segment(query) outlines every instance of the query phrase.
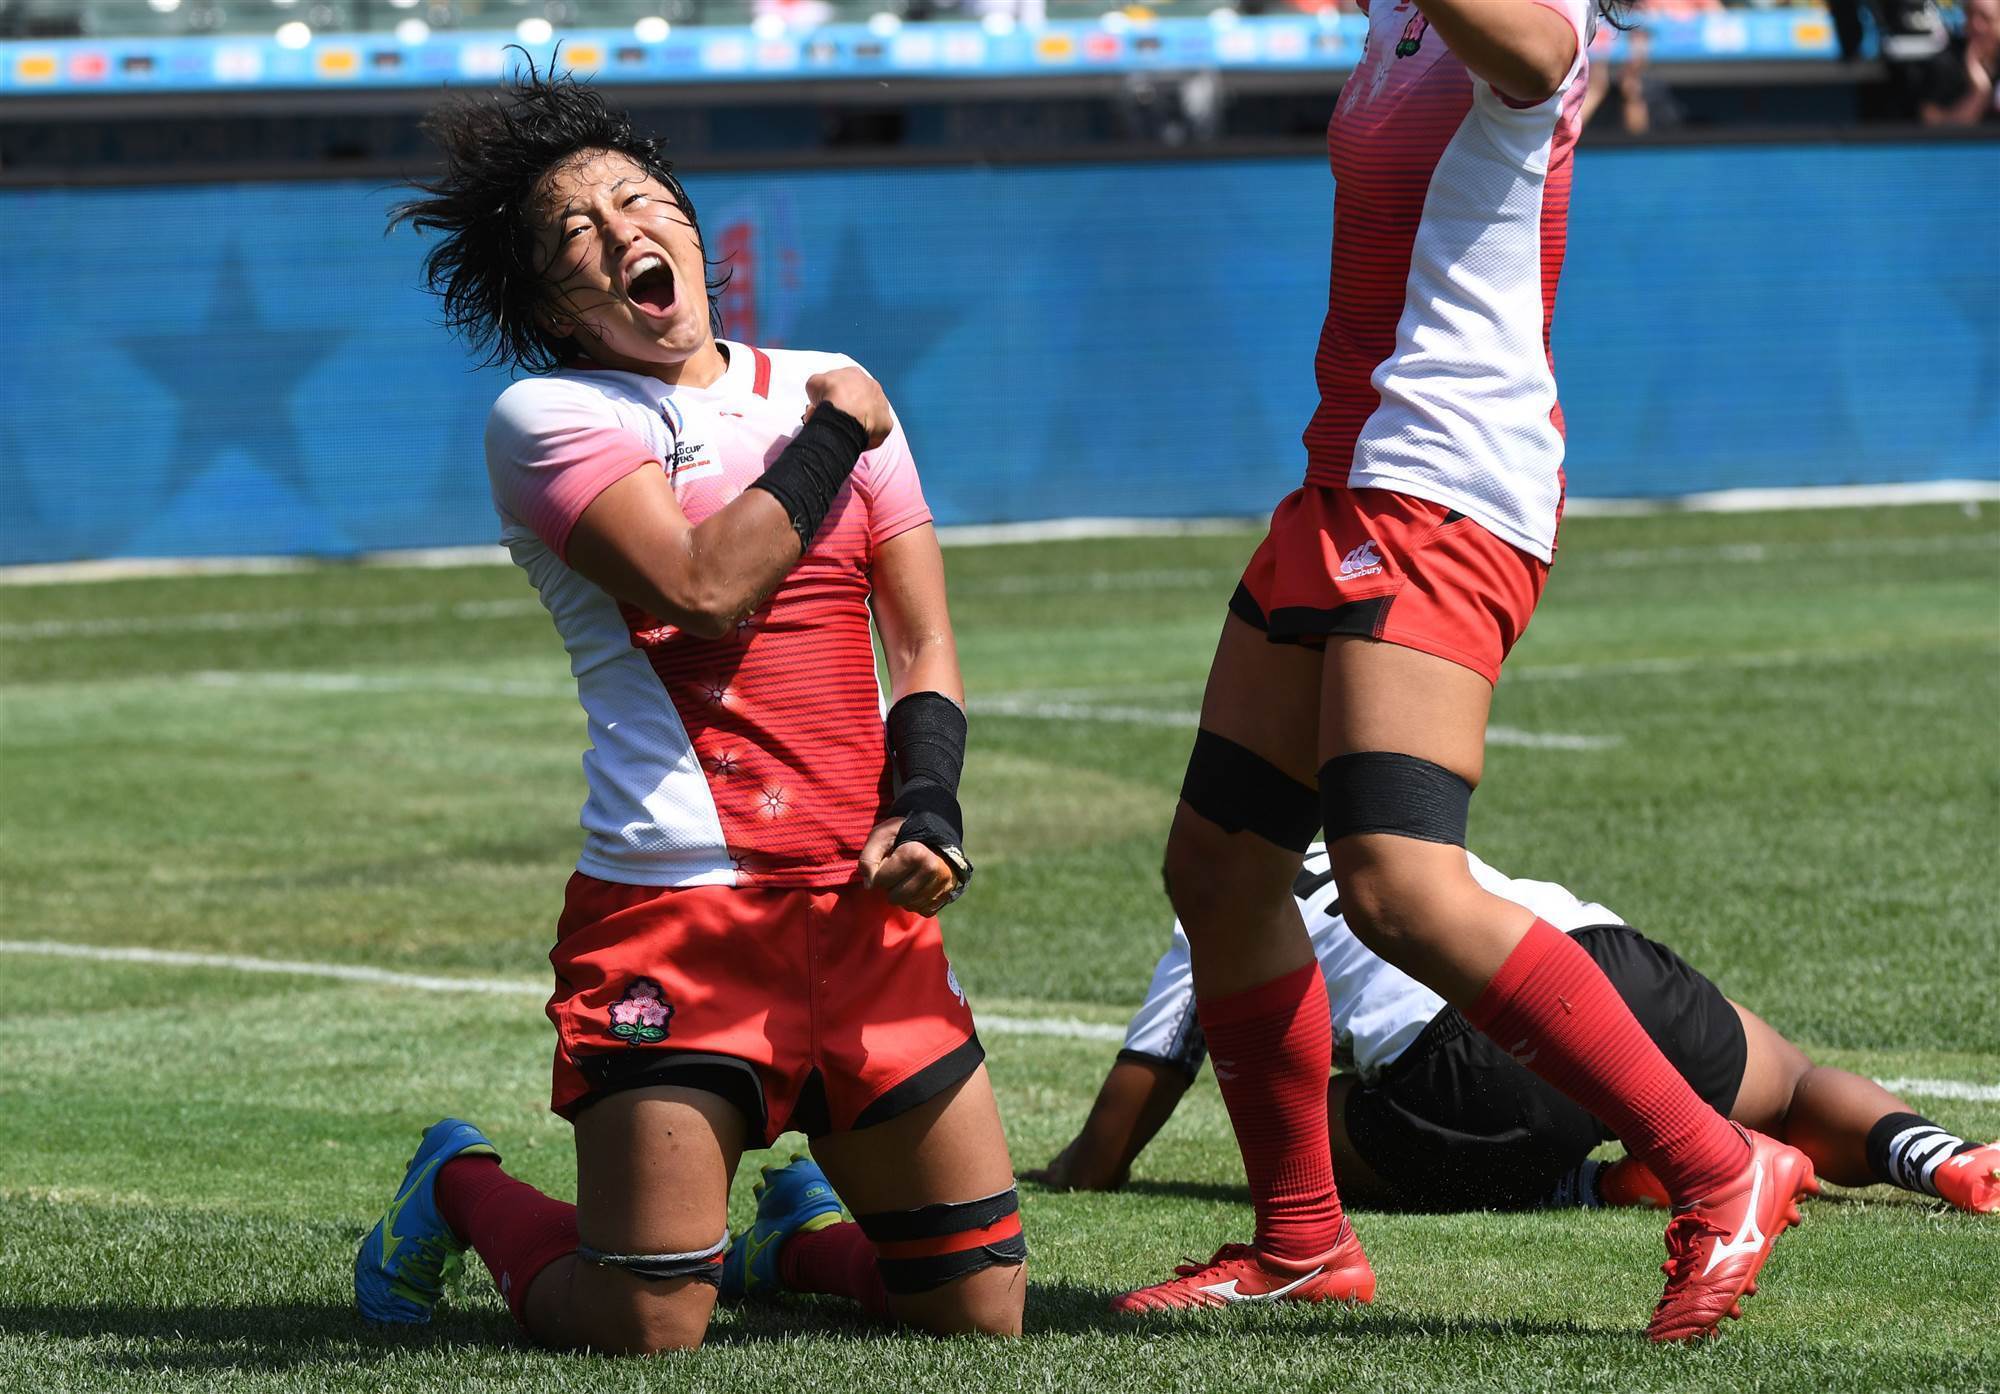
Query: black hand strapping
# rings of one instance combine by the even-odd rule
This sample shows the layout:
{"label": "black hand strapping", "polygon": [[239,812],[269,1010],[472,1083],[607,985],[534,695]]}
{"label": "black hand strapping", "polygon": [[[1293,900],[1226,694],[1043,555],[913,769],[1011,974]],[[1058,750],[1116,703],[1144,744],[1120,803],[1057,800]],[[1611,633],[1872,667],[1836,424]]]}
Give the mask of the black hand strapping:
{"label": "black hand strapping", "polygon": [[868,443],[867,432],[858,420],[822,401],[772,465],[747,487],[766,490],[780,502],[800,539],[802,552],[808,550],[834,499],[847,480]]}
{"label": "black hand strapping", "polygon": [[963,850],[963,819],[956,793],[964,763],[968,726],[964,711],[950,698],[934,690],[908,694],[893,705],[887,719],[892,775],[892,813],[905,816],[893,846],[917,842],[940,854],[953,869],[956,883],[951,898],[955,899],[970,880],[973,869]]}

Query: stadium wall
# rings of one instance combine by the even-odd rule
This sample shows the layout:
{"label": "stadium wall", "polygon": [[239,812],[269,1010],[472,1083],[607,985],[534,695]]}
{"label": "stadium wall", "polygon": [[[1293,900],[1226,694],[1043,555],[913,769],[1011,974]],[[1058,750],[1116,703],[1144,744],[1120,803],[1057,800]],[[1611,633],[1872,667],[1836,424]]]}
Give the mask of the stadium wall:
{"label": "stadium wall", "polygon": [[[732,336],[851,353],[885,380],[910,430],[940,522],[973,523],[1084,515],[1217,515],[1264,510],[1300,476],[1298,436],[1313,406],[1312,353],[1324,299],[1332,185],[1321,162],[1277,159],[695,176],[711,250],[733,259],[723,307]],[[415,285],[420,240],[382,229],[393,190],[350,182],[0,192],[5,335],[0,347],[0,565],[99,557],[355,552],[487,542],[496,535],[479,454],[484,415],[504,376],[471,368]],[[1571,442],[1570,487],[1576,497],[1666,496],[1719,489],[2000,476],[2000,142],[1948,145],[1750,146],[1599,150],[1581,156],[1556,351]]]}

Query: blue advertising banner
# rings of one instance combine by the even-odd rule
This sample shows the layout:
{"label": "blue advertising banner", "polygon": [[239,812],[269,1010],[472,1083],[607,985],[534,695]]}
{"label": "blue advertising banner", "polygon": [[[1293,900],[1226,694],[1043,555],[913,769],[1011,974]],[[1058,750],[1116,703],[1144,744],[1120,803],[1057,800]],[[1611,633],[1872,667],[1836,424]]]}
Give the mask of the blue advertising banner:
{"label": "blue advertising banner", "polygon": [[[734,276],[722,299],[727,332],[762,344],[848,351],[884,380],[905,421],[941,523],[1089,515],[1245,515],[1267,510],[1301,475],[1300,435],[1314,403],[1311,359],[1324,304],[1333,183],[1317,160],[1262,160],[698,176],[692,182],[713,255],[728,257]],[[497,533],[480,456],[484,416],[505,375],[473,367],[416,286],[420,238],[382,230],[393,189],[339,183],[0,192],[5,334],[0,353],[0,564],[115,556],[352,552],[491,541]],[[1709,489],[2000,476],[2000,143],[1614,150],[1581,156],[1555,342],[1576,496],[1671,495]]]}

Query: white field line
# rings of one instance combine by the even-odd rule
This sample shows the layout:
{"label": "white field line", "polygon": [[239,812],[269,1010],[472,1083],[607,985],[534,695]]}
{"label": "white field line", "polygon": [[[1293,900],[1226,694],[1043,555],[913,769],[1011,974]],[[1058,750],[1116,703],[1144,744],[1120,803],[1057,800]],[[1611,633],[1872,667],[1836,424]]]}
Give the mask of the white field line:
{"label": "white field line", "polygon": [[1951,645],[1935,644],[1879,646],[1840,652],[1805,650],[1778,650],[1761,653],[1675,657],[1650,657],[1569,664],[1524,665],[1504,671],[1503,683],[1572,681],[1624,677],[1670,675],[1726,669],[1748,670],[1878,662],[1893,656],[1929,652]]}
{"label": "white field line", "polygon": [[[6,953],[179,968],[199,968],[352,982],[427,992],[514,996],[546,1001],[551,991],[548,983],[520,979],[457,977],[401,972],[369,966],[268,959],[251,956],[74,944],[56,941],[0,940],[0,953]],[[978,1028],[995,1034],[1040,1036],[1122,1042],[1124,1028],[1067,1017],[1021,1017],[978,1013]]]}
{"label": "white field line", "polygon": [[165,679],[168,686],[184,683],[206,688],[309,694],[425,693],[501,697],[573,702],[577,699],[574,682],[563,680],[509,680],[431,675],[414,676],[308,671],[224,671],[196,671],[179,680]]}
{"label": "white field line", "polygon": [[1626,516],[1684,512],[1729,513],[1875,507],[1926,504],[2000,502],[2000,482],[1988,480],[1941,480],[1898,484],[1846,485],[1765,489],[1749,488],[1694,493],[1674,497],[1626,499],[1570,499],[1565,504],[1565,514],[1572,516]]}
{"label": "white field line", "polygon": [[[537,599],[526,598],[366,607],[306,607],[0,623],[0,642],[126,637],[191,632],[256,632],[319,625],[342,627],[508,619],[538,614],[543,610]],[[1875,559],[2000,550],[2000,532],[1883,539],[1831,539],[1815,543],[1747,543],[1622,549],[1565,556],[1568,568],[1604,567],[1622,569],[1774,564],[1825,557]],[[951,589],[957,597],[1052,595],[1221,588],[1237,579],[1235,569],[1189,568],[1028,574],[965,580]]]}
{"label": "white field line", "polygon": [[[267,556],[103,559],[0,567],[0,586],[46,584],[176,576],[282,574],[345,566],[440,569],[507,564],[510,556],[502,546],[475,546],[387,550],[342,558]],[[1663,498],[1615,499],[1572,498],[1564,504],[1567,516],[1626,516],[1689,512],[1744,512],[1873,507],[1919,504],[2000,502],[2000,483],[1984,480],[1945,480],[1905,484],[1726,490]],[[1055,519],[1016,523],[939,527],[939,540],[944,546],[971,546],[1063,540],[1228,534],[1262,527],[1268,514],[1238,517],[1179,519],[1100,517]]]}
{"label": "white field line", "polygon": [[1828,558],[1877,558],[1937,555],[1956,552],[2000,550],[2000,531],[1876,539],[1859,538],[1827,539],[1817,542],[1749,543],[1621,549],[1561,554],[1557,566],[1632,568],[1663,566],[1679,568],[1720,564],[1762,564]]}
{"label": "white field line", "polygon": [[317,626],[349,627],[399,625],[447,620],[461,621],[515,618],[543,612],[538,600],[528,598],[368,607],[301,607],[262,610],[197,612],[155,616],[111,616],[89,619],[36,621],[0,624],[0,642],[79,638],[108,638],[193,632],[254,632]]}
{"label": "white field line", "polygon": [[1921,1096],[1971,1102],[2000,1102],[2000,1084],[1982,1084],[1930,1078],[1910,1077],[1879,1081],[1882,1087],[1895,1094]]}
{"label": "white field line", "polygon": [[[351,982],[434,993],[513,996],[547,1000],[549,985],[524,979],[473,978],[400,972],[367,966],[269,959],[247,956],[80,944],[40,940],[0,940],[0,953],[182,968],[203,968]],[[1116,1042],[1124,1039],[1124,1028],[1111,1024],[1084,1021],[1073,1017],[1027,1017],[981,1014],[978,1019],[980,1029],[991,1033]],[[1983,1083],[1922,1077],[1899,1077],[1878,1082],[1893,1093],[1971,1102],[2000,1102],[2000,1083]]]}

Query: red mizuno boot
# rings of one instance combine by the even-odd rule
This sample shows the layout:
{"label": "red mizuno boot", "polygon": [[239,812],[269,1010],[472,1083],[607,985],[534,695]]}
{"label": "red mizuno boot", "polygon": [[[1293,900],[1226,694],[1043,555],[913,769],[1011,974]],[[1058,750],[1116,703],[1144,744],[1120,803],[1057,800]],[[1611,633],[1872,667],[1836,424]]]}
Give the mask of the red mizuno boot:
{"label": "red mizuno boot", "polygon": [[1958,1209],[1974,1213],[1989,1214],[2000,1213],[2000,1143],[1993,1143],[1949,1158],[1936,1168],[1932,1179],[1941,1197]]}
{"label": "red mizuno boot", "polygon": [[1740,1176],[1710,1195],[1675,1210],[1666,1232],[1667,1260],[1663,1267],[1668,1281],[1648,1326],[1647,1337],[1657,1342],[1698,1340],[1713,1334],[1724,1318],[1741,1316],[1740,1300],[1756,1291],[1756,1279],[1778,1235],[1799,1221],[1798,1198],[1819,1193],[1811,1161],[1801,1151],[1732,1123],[1750,1144],[1750,1152]]}

